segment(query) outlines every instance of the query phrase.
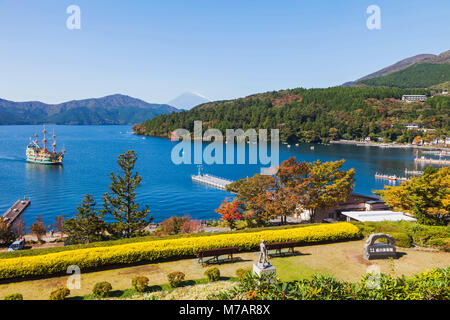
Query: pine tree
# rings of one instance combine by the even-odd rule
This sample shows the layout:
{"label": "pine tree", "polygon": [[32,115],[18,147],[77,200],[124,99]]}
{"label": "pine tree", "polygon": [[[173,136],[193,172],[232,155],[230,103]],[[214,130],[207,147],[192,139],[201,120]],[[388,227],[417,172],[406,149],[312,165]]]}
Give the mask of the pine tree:
{"label": "pine tree", "polygon": [[122,175],[111,172],[111,178],[112,182],[110,186],[111,194],[105,193],[103,199],[104,200],[102,212],[112,215],[116,222],[109,225],[109,232],[117,237],[126,237],[128,238],[142,234],[144,229],[154,218],[148,215],[150,212],[148,204],[143,209],[139,209],[139,205],[135,202],[136,194],[136,188],[140,185],[142,178],[138,173],[133,171],[137,160],[137,154],[132,150],[130,150],[119,156],[117,162],[122,171]]}
{"label": "pine tree", "polygon": [[68,236],[68,241],[71,243],[89,243],[102,240],[102,236],[106,228],[106,225],[104,221],[104,214],[101,212],[97,212],[96,207],[96,203],[92,195],[86,194],[80,205],[77,208],[77,212],[73,218],[64,221],[64,231]]}

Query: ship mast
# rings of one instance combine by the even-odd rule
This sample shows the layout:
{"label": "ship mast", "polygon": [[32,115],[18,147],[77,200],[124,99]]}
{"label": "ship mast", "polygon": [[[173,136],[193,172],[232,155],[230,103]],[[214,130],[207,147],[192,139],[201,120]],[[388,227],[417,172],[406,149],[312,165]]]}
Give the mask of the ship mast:
{"label": "ship mast", "polygon": [[53,154],[55,151],[56,144],[56,140],[55,137],[56,139],[55,133],[53,128],[53,142],[52,146],[53,150]]}
{"label": "ship mast", "polygon": [[46,136],[46,131],[45,126],[44,124],[43,135],[44,136],[42,141],[43,143],[44,148],[43,148],[45,152],[46,148],[46,141],[47,143]]}
{"label": "ship mast", "polygon": [[37,132],[36,134],[35,132],[35,136],[34,145],[35,143],[36,147],[39,147],[38,141],[37,137],[38,138]]}

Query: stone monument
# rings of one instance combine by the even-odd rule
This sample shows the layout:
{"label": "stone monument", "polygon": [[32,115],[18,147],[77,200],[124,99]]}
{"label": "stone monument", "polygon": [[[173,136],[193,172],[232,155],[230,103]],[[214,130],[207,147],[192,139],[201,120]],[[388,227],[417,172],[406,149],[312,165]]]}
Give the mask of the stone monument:
{"label": "stone monument", "polygon": [[[397,254],[396,253],[395,239],[391,235],[382,233],[377,233],[375,234],[371,234],[366,241],[364,248],[364,258],[368,260],[379,258],[391,258],[389,257],[395,258]],[[374,243],[379,239],[386,239],[388,243]]]}
{"label": "stone monument", "polygon": [[276,275],[276,268],[270,264],[267,259],[268,255],[267,250],[264,239],[263,241],[262,239],[260,246],[260,252],[258,262],[254,263],[253,266],[253,273],[254,273],[260,276],[263,274],[271,274]]}

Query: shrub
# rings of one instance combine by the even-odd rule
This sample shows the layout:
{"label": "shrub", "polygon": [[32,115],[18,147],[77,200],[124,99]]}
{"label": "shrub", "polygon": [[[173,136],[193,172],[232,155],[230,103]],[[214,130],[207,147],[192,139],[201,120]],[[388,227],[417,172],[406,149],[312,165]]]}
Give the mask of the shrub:
{"label": "shrub", "polygon": [[148,286],[149,279],[147,277],[143,276],[138,276],[132,279],[132,287],[138,292],[144,292],[147,290]]}
{"label": "shrub", "polygon": [[208,281],[208,282],[212,282],[219,281],[220,279],[220,271],[218,268],[214,267],[212,268],[210,268],[205,271],[204,274],[207,277]]}
{"label": "shrub", "polygon": [[18,293],[12,293],[14,294],[9,294],[5,296],[4,296],[3,300],[23,300],[23,298],[22,294]]}
{"label": "shrub", "polygon": [[51,253],[43,255],[18,257],[14,258],[0,259],[0,279],[15,278],[23,278],[31,276],[48,275],[65,272],[68,266],[77,265],[83,269],[91,269],[102,266],[120,264],[129,264],[147,261],[152,261],[174,257],[193,256],[200,250],[227,247],[237,247],[240,251],[250,250],[258,247],[263,238],[267,243],[287,241],[296,241],[302,244],[310,244],[354,239],[360,236],[359,228],[349,223],[324,224],[304,227],[270,230],[266,230],[255,232],[227,234],[200,237],[196,236],[172,239],[130,243],[104,247],[96,247]]}
{"label": "shrub", "polygon": [[412,247],[412,238],[406,233],[391,233],[391,236],[396,240],[395,245],[401,247],[408,248]]}
{"label": "shrub", "polygon": [[184,280],[185,278],[185,274],[182,272],[175,271],[168,274],[167,277],[169,283],[172,288],[174,288],[179,287]]}
{"label": "shrub", "polygon": [[428,241],[428,245],[432,246],[433,247],[438,248],[445,251],[450,251],[450,238],[435,238],[437,239],[432,239]]}
{"label": "shrub", "polygon": [[410,277],[404,276],[397,278],[384,274],[377,276],[377,285],[374,286],[373,274],[367,274],[362,277],[361,281],[354,283],[338,280],[331,276],[316,274],[310,279],[303,279],[299,281],[283,282],[252,274],[237,286],[229,290],[212,294],[210,298],[219,299],[288,300],[450,300],[450,288],[448,284],[450,280],[450,266],[420,273]]}
{"label": "shrub", "polygon": [[50,298],[48,299],[53,300],[63,300],[70,294],[70,290],[68,288],[64,287],[63,288],[59,288],[52,292],[51,291]]}
{"label": "shrub", "polygon": [[246,278],[247,274],[250,274],[252,272],[250,268],[238,268],[235,273],[237,277],[241,282]]}
{"label": "shrub", "polygon": [[98,282],[100,283],[96,283],[94,287],[92,292],[95,297],[102,298],[109,297],[110,292],[112,289],[112,285],[108,282]]}

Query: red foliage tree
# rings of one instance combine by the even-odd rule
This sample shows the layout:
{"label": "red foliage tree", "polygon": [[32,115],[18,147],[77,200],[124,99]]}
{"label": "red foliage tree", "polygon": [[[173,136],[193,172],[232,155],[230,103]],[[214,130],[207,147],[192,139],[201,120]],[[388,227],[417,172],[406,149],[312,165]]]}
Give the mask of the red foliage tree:
{"label": "red foliage tree", "polygon": [[241,203],[240,201],[230,201],[230,198],[225,198],[222,202],[221,206],[217,209],[216,208],[215,212],[221,215],[221,219],[227,222],[230,228],[230,229],[234,229],[236,221],[236,220],[240,220],[243,218],[243,214],[241,208],[240,209]]}

